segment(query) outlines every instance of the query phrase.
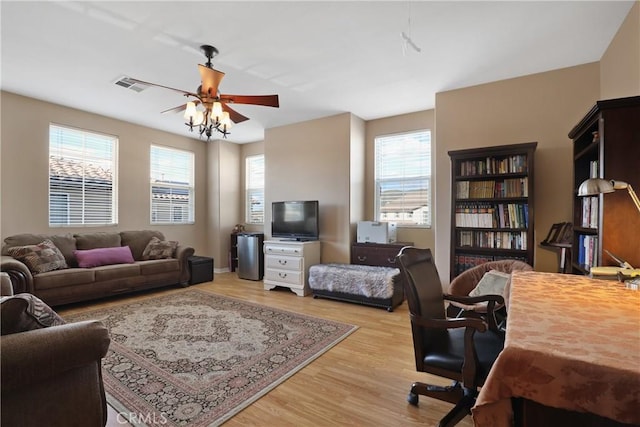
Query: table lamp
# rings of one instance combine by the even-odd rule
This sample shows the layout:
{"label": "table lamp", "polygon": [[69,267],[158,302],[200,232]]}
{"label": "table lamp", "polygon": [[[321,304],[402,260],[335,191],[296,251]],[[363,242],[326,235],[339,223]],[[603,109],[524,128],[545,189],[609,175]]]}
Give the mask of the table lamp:
{"label": "table lamp", "polygon": [[598,178],[590,178],[581,183],[578,190],[578,196],[587,196],[596,195],[602,193],[610,193],[616,190],[627,189],[628,192],[639,212],[640,212],[640,201],[637,196],[631,185],[623,181],[609,180]]}

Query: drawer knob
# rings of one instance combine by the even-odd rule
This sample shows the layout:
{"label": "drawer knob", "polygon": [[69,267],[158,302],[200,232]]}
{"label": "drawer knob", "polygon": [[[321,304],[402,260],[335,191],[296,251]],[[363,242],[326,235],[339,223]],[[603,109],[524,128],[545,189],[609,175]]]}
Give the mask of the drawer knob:
{"label": "drawer knob", "polygon": [[287,277],[287,273],[285,273],[279,272],[278,274],[280,278],[285,278]]}
{"label": "drawer knob", "polygon": [[396,260],[395,262],[395,258],[389,258],[387,259],[388,263],[393,264],[395,264]]}
{"label": "drawer knob", "polygon": [[285,265],[287,264],[287,260],[283,260],[279,259],[278,262],[281,265]]}
{"label": "drawer knob", "polygon": [[366,261],[367,257],[365,256],[359,256],[357,257],[360,262],[362,262]]}

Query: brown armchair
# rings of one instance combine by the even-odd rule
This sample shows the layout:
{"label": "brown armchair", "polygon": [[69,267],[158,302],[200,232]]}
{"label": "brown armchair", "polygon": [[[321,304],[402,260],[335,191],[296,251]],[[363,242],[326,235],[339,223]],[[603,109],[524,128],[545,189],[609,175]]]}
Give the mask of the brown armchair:
{"label": "brown armchair", "polygon": [[2,298],[1,321],[2,327],[0,363],[1,373],[1,424],[8,426],[105,426],[107,418],[107,407],[102,379],[101,360],[106,354],[110,341],[107,329],[98,320],[66,324],[49,308],[31,294],[21,294]]}
{"label": "brown armchair", "polygon": [[[525,262],[517,260],[499,260],[489,262],[475,266],[463,272],[451,281],[448,289],[448,293],[455,296],[468,296],[471,292],[478,284],[486,273],[493,270],[503,273],[510,274],[515,271],[532,271],[533,267]],[[510,278],[507,282],[503,296],[505,301],[503,304],[479,303],[468,304],[452,301],[448,313],[452,316],[466,316],[479,317],[484,319],[488,322],[491,329],[497,328],[499,323],[503,323],[506,316],[506,304],[508,304]]]}
{"label": "brown armchair", "polygon": [[467,304],[490,300],[496,303],[503,303],[502,296],[490,295],[482,297],[457,297],[443,294],[440,279],[430,250],[404,247],[398,256],[400,268],[405,278],[405,293],[409,307],[414,347],[416,370],[454,380],[451,386],[441,387],[418,382],[413,383],[407,399],[410,404],[417,405],[419,394],[456,404],[454,408],[440,420],[439,426],[453,426],[469,414],[478,394],[478,388],[483,385],[491,367],[504,345],[504,334],[498,331],[490,330],[485,322],[478,318],[447,318],[445,314],[445,301],[453,300]]}

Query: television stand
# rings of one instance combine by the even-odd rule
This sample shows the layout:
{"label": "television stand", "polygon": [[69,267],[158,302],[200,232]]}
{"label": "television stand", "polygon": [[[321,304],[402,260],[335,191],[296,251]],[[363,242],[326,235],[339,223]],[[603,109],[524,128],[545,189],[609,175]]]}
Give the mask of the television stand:
{"label": "television stand", "polygon": [[287,240],[268,240],[264,242],[265,265],[264,280],[264,289],[269,290],[273,289],[277,286],[288,288],[299,296],[306,296],[311,292],[308,283],[309,266],[320,263],[320,240],[299,241]]}

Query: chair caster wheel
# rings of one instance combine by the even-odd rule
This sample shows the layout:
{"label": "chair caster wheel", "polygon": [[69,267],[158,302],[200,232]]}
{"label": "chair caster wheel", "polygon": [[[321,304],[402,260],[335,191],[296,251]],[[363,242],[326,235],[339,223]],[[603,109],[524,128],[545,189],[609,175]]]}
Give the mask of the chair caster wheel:
{"label": "chair caster wheel", "polygon": [[419,398],[417,394],[410,392],[407,397],[407,401],[412,405],[417,406],[418,404]]}

